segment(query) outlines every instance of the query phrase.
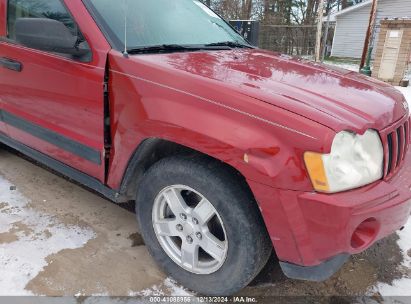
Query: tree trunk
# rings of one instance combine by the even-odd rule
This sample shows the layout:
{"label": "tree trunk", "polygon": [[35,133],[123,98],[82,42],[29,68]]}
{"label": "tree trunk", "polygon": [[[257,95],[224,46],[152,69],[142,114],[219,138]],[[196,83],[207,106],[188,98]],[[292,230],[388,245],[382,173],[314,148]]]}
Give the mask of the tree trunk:
{"label": "tree trunk", "polygon": [[344,9],[348,7],[349,7],[349,5],[348,0],[342,0],[341,3],[341,8]]}
{"label": "tree trunk", "polygon": [[251,19],[252,9],[252,0],[242,0],[242,19],[247,20]]}

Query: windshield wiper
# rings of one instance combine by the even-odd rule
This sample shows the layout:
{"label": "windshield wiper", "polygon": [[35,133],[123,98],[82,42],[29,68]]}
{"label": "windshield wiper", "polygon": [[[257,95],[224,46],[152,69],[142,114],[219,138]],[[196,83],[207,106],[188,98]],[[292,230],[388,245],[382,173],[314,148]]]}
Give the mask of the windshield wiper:
{"label": "windshield wiper", "polygon": [[247,44],[243,44],[238,42],[228,41],[223,41],[225,42],[220,42],[207,44],[204,46],[209,47],[217,47],[219,46],[224,47],[224,46],[232,48],[255,48],[252,46]]}
{"label": "windshield wiper", "polygon": [[202,45],[189,45],[169,44],[155,45],[149,46],[135,47],[127,49],[127,54],[139,54],[150,53],[173,52],[195,51],[206,50],[225,50],[233,48],[254,48],[251,46],[247,45],[229,41],[225,42],[221,42]]}
{"label": "windshield wiper", "polygon": [[175,44],[164,44],[160,45],[147,46],[139,47],[135,47],[127,49],[127,52],[130,54],[151,53],[166,52],[187,51],[199,50],[200,48],[199,47],[191,46],[187,46]]}

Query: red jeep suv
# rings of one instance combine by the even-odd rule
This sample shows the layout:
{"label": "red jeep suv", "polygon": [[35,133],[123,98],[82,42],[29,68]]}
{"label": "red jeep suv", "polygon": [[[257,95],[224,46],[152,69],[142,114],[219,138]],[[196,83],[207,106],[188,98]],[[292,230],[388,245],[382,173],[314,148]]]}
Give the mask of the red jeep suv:
{"label": "red jeep suv", "polygon": [[0,0],[0,141],[118,203],[135,201],[140,230],[153,257],[166,272],[189,289],[208,295],[230,295],[246,286],[260,272],[274,249],[285,275],[291,278],[317,281],[326,280],[340,268],[351,254],[362,252],[378,240],[394,232],[406,223],[411,211],[411,178],[409,145],[410,131],[408,106],[403,96],[391,86],[358,74],[254,48],[216,14],[198,0],[146,0]]}

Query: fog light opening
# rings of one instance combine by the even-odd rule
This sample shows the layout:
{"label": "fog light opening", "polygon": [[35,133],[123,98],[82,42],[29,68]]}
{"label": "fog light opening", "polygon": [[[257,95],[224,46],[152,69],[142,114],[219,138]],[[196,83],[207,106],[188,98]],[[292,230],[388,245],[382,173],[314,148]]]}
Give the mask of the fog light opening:
{"label": "fog light opening", "polygon": [[369,218],[361,223],[356,229],[353,234],[351,240],[351,247],[354,249],[360,249],[366,247],[372,243],[375,239],[378,233],[379,228],[379,224],[377,220],[374,218]]}

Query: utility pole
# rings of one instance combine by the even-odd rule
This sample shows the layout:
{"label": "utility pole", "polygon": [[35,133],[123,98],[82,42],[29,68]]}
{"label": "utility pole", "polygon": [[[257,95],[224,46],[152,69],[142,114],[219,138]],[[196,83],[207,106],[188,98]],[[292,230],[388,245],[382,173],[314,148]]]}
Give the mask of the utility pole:
{"label": "utility pole", "polygon": [[318,11],[317,32],[316,42],[315,57],[315,61],[318,62],[320,61],[321,57],[321,43],[323,20],[324,8],[324,4],[325,0],[320,0]]}
{"label": "utility pole", "polygon": [[[372,60],[371,59],[371,56],[372,48],[370,48],[370,44],[373,34],[376,21],[378,2],[378,0],[373,0],[369,21],[369,25],[367,30],[366,37],[364,42],[364,46],[362,55],[360,67],[360,72],[364,67],[368,56],[368,61]],[[371,72],[368,65],[368,69],[363,71],[364,73],[369,74]]]}
{"label": "utility pole", "polygon": [[331,15],[331,0],[327,0],[327,10],[326,8],[327,19],[326,23],[324,36],[323,39],[323,44],[322,42],[323,47],[321,59],[321,63],[322,62],[324,61],[327,49],[327,44],[329,28]]}

